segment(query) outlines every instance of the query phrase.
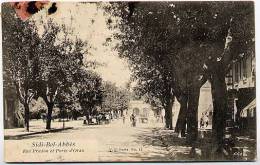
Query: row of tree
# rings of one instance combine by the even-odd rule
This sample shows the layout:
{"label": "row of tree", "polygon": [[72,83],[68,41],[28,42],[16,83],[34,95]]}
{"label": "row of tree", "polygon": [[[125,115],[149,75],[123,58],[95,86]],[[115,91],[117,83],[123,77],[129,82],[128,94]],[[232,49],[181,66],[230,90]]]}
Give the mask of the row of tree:
{"label": "row of tree", "polygon": [[[95,107],[100,106],[103,102],[106,109],[110,110],[116,108],[118,103],[122,108],[126,108],[128,104],[126,94],[113,84],[103,83],[101,77],[90,69],[83,61],[83,56],[87,56],[87,43],[78,38],[71,35],[71,31],[64,25],[59,25],[50,20],[43,24],[43,34],[39,33],[40,26],[33,21],[22,21],[15,16],[15,12],[7,4],[3,4],[2,22],[3,26],[3,59],[4,81],[4,87],[15,87],[18,98],[23,107],[24,121],[25,128],[29,131],[30,109],[33,99],[37,100],[40,96],[47,106],[46,119],[46,129],[51,129],[51,123],[53,115],[53,108],[57,107],[62,110],[67,109],[78,111],[80,106],[81,111],[87,118],[94,113]],[[118,98],[112,99],[108,96],[112,89]],[[9,92],[7,88],[5,92]]]}
{"label": "row of tree", "polygon": [[108,82],[104,82],[103,85],[104,93],[103,95],[104,97],[102,101],[102,109],[105,111],[110,111],[119,112],[120,110],[120,114],[123,114],[123,111],[127,110],[130,99],[131,98],[129,90],[122,88],[117,87],[114,83]]}
{"label": "row of tree", "polygon": [[36,100],[38,97],[42,97],[48,107],[47,116],[46,128],[51,129],[51,121],[53,109],[55,102],[65,102],[62,97],[70,95],[70,90],[73,86],[74,79],[78,78],[77,73],[83,73],[81,67],[82,66],[83,54],[85,53],[84,46],[86,43],[78,39],[73,40],[69,37],[65,27],[60,27],[50,20],[44,27],[44,31],[42,35],[39,35],[38,29],[34,21],[22,21],[18,18],[16,18],[13,10],[6,3],[3,7],[3,49],[4,73],[10,77],[11,77],[10,85],[15,85],[20,102],[24,108],[24,117],[26,129],[29,131],[29,113],[30,115],[29,105],[34,97]]}
{"label": "row of tree", "polygon": [[120,32],[114,34],[114,38],[122,41],[117,47],[122,57],[128,59],[132,70],[134,79],[138,82],[138,90],[141,95],[147,94],[154,98],[159,100],[166,111],[166,128],[172,128],[171,117],[172,106],[175,98],[179,101],[181,106],[175,131],[185,133],[187,123],[187,140],[193,147],[198,134],[198,104],[201,86],[208,80],[211,84],[213,103],[213,142],[216,142],[217,150],[221,151],[223,147],[223,139],[225,124],[225,116],[228,108],[227,103],[227,90],[225,80],[226,73],[230,68],[231,64],[245,54],[254,52],[254,7],[253,2],[151,2],[131,2],[127,3],[112,3],[106,7],[106,12],[112,16],[108,24],[110,28],[118,28]]}

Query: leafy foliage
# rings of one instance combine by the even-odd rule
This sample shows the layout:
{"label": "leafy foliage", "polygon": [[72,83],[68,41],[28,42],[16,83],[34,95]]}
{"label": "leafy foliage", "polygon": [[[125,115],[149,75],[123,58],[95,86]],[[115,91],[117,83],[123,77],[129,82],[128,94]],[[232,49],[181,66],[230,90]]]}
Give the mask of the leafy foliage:
{"label": "leafy foliage", "polygon": [[37,79],[36,69],[37,61],[36,55],[38,50],[38,46],[40,39],[38,35],[36,26],[35,26],[34,22],[23,22],[15,17],[14,13],[7,4],[3,4],[3,15],[2,19],[3,27],[3,57],[4,63],[3,67],[4,73],[4,89],[7,93],[15,86],[17,93],[19,99],[24,108],[24,121],[27,131],[29,131],[29,104],[36,93],[35,86],[36,85],[34,80]]}
{"label": "leafy foliage", "polygon": [[121,110],[125,110],[128,108],[128,104],[130,99],[130,95],[128,91],[126,89],[122,89],[118,87],[114,84],[110,82],[104,82],[103,85],[103,95],[102,106],[102,110],[106,111]]}
{"label": "leafy foliage", "polygon": [[34,89],[35,85],[34,81],[37,77],[35,68],[36,66],[36,56],[40,39],[38,36],[37,29],[33,22],[24,22],[15,17],[14,13],[8,5],[3,5],[3,15],[2,19],[3,23],[3,48],[4,74],[4,79],[8,80],[5,81],[6,85],[10,84],[15,84],[17,89],[18,95],[22,104],[28,104],[32,98],[33,94],[35,93]]}
{"label": "leafy foliage", "polygon": [[[188,2],[167,2],[163,3],[159,2],[154,2],[150,3],[144,2],[134,2],[134,9],[130,11],[129,3],[121,2],[123,3],[112,3],[107,8],[108,13],[112,14],[114,22],[108,23],[111,28],[118,28],[120,32],[116,33],[114,37],[122,41],[117,47],[121,56],[128,59],[131,65],[131,69],[135,72],[137,72],[143,69],[144,73],[155,70],[159,71],[163,76],[165,73],[170,75],[176,92],[183,91],[188,87],[195,83],[200,84],[201,76],[206,74],[205,66],[214,66],[218,59],[222,58],[226,43],[226,38],[229,32],[233,39],[232,45],[230,45],[231,55],[225,55],[229,64],[232,63],[232,60],[238,58],[240,53],[245,52],[253,48],[252,46],[254,39],[253,3],[249,2]],[[136,73],[136,79],[142,78],[144,74]],[[127,14],[131,13],[131,17]],[[152,77],[151,75],[146,77]],[[232,56],[232,58],[227,57]]]}
{"label": "leafy foliage", "polygon": [[[106,9],[113,19],[107,23],[111,29],[118,29],[119,32],[114,34],[114,38],[122,42],[116,47],[122,57],[128,59],[133,73],[133,78],[138,81],[138,89],[141,94],[147,93],[152,96],[159,95],[163,91],[172,91],[168,87],[172,88],[175,95],[187,95],[188,101],[184,103],[188,105],[187,114],[187,126],[191,143],[197,137],[197,115],[199,91],[200,87],[209,79],[214,89],[212,91],[214,110],[213,131],[217,133],[217,141],[221,142],[223,134],[227,104],[225,77],[230,65],[242,55],[247,54],[252,54],[254,50],[254,7],[253,2],[152,2],[122,2],[120,3],[111,3]],[[169,98],[168,96],[164,94],[165,98]]]}
{"label": "leafy foliage", "polygon": [[77,80],[75,84],[76,94],[80,104],[83,110],[88,112],[88,114],[93,114],[94,112],[94,107],[100,105],[102,101],[103,96],[102,89],[102,80],[100,76],[94,72],[89,71],[85,70],[81,70],[81,71],[77,73],[78,80]]}

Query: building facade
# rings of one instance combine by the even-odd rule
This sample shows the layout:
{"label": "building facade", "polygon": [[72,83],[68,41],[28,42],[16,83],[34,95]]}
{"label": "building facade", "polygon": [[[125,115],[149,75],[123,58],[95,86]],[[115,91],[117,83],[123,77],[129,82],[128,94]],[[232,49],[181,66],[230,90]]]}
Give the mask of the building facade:
{"label": "building facade", "polygon": [[240,54],[241,58],[239,60],[235,61],[234,61],[228,74],[226,80],[228,90],[229,102],[229,106],[232,107],[233,114],[233,118],[232,118],[239,127],[245,129],[250,128],[255,129],[256,127],[256,92],[255,88],[256,84],[255,71],[255,57],[254,53],[250,53],[252,54]]}
{"label": "building facade", "polygon": [[155,115],[156,115],[153,110],[150,104],[146,103],[142,100],[131,100],[129,103],[129,105],[128,112],[127,112],[129,116],[133,114],[139,119],[148,119],[146,120],[151,121],[155,120]]}

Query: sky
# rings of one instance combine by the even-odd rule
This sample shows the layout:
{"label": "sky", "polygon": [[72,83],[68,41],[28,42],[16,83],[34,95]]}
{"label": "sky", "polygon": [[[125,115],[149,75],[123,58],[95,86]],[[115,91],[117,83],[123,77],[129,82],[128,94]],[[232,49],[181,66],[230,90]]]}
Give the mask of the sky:
{"label": "sky", "polygon": [[[58,9],[56,13],[51,15],[47,15],[47,10],[43,10],[38,13],[34,15],[32,19],[36,20],[41,34],[42,26],[49,19],[53,19],[56,23],[60,24],[64,24],[69,27],[73,30],[72,36],[75,37],[76,36],[84,41],[87,41],[88,45],[88,53],[84,57],[84,62],[91,61],[96,61],[102,65],[97,66],[94,70],[101,75],[102,79],[106,81],[110,81],[114,83],[119,87],[125,87],[126,83],[130,81],[130,71],[128,68],[127,62],[125,60],[118,57],[118,52],[112,49],[112,47],[104,45],[106,38],[111,37],[112,31],[107,28],[106,21],[108,18],[103,12],[102,8],[98,8],[96,3],[75,3],[65,2],[59,3],[58,1],[57,5]],[[43,23],[39,22],[43,19]],[[116,42],[115,40],[112,42]]]}

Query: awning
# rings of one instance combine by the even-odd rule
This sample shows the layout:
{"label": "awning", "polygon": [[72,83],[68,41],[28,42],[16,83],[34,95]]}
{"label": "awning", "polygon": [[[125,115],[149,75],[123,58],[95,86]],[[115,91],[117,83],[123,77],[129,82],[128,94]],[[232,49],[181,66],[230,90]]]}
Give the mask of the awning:
{"label": "awning", "polygon": [[253,114],[253,111],[256,107],[256,99],[255,99],[244,108],[243,109],[240,113],[240,116],[243,117],[247,117],[249,115],[248,112],[251,114],[252,112]]}

